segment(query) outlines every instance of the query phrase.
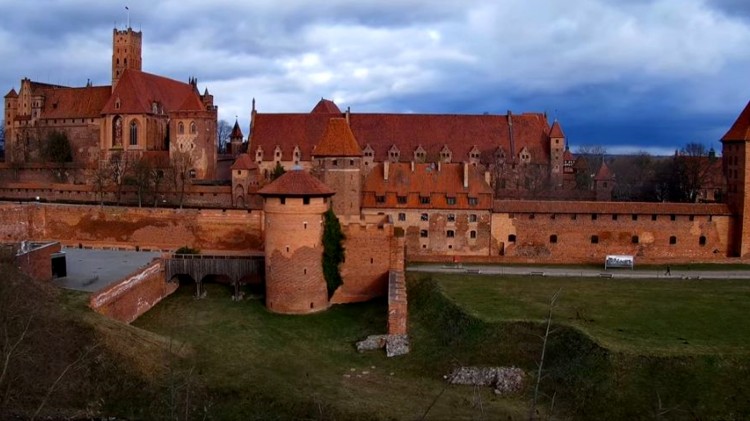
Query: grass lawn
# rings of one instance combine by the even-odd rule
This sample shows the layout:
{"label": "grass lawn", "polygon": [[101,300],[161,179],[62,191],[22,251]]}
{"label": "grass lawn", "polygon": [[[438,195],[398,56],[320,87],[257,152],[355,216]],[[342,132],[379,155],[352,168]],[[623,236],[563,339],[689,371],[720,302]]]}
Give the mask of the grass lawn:
{"label": "grass lawn", "polygon": [[476,389],[466,386],[445,388],[443,367],[437,368],[418,350],[402,357],[386,358],[384,351],[357,353],[354,343],[370,334],[384,333],[386,326],[386,305],[384,301],[338,306],[319,314],[304,316],[288,316],[269,313],[258,299],[231,302],[229,288],[207,283],[207,298],[195,300],[190,287],[183,287],[137,320],[134,325],[143,329],[173,338],[194,349],[193,357],[185,361],[181,369],[190,371],[214,396],[212,417],[223,419],[267,419],[271,418],[338,419],[418,419],[430,408],[427,419],[474,419],[483,414],[492,414],[491,419],[517,417],[526,412],[526,398],[501,398],[494,396],[489,388]]}
{"label": "grass lawn", "polygon": [[447,296],[468,312],[486,321],[492,322],[526,320],[542,320],[546,317],[549,301],[557,290],[562,290],[553,314],[554,322],[572,325],[585,333],[602,346],[614,351],[648,355],[748,354],[750,347],[750,324],[746,323],[750,301],[750,281],[742,280],[709,281],[703,280],[628,280],[624,279],[513,277],[455,274],[434,274],[433,276]]}

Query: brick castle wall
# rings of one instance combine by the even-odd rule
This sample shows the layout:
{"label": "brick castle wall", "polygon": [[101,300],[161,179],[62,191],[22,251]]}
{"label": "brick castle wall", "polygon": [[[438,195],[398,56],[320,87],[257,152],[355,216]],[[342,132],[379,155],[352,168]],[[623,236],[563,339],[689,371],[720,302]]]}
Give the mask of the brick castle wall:
{"label": "brick castle wall", "polygon": [[164,278],[164,271],[161,260],[156,260],[146,267],[129,275],[118,282],[92,294],[88,305],[97,312],[106,316],[126,323],[130,323],[147,311],[167,296],[175,292],[180,284],[176,282],[166,282]]}
{"label": "brick castle wall", "polygon": [[366,301],[386,294],[388,286],[388,272],[391,267],[391,239],[393,235],[393,226],[386,224],[366,224],[353,223],[341,226],[345,237],[344,245],[345,251],[345,259],[340,268],[343,283],[336,291],[331,300],[332,304]]}
{"label": "brick castle wall", "polygon": [[160,250],[173,250],[185,245],[207,251],[259,251],[262,244],[261,221],[263,212],[240,210],[213,210],[109,207],[28,203],[0,203],[0,241],[9,243],[26,240],[39,241],[54,240],[73,247],[84,246]]}

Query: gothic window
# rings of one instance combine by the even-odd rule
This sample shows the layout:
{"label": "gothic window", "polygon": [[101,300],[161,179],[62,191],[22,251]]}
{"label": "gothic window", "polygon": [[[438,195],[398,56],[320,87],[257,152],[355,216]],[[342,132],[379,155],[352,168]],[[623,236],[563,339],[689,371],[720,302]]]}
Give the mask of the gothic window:
{"label": "gothic window", "polygon": [[122,146],[122,119],[120,116],[116,116],[113,121],[113,136],[112,134],[113,142],[113,146]]}
{"label": "gothic window", "polygon": [[178,125],[178,134],[183,135],[185,131],[184,124],[183,122],[179,122]]}
{"label": "gothic window", "polygon": [[190,127],[190,133],[192,134],[196,134],[197,132],[197,128],[195,122],[191,122]]}
{"label": "gothic window", "polygon": [[138,124],[135,120],[130,122],[130,135],[129,137],[131,146],[135,146],[138,145]]}

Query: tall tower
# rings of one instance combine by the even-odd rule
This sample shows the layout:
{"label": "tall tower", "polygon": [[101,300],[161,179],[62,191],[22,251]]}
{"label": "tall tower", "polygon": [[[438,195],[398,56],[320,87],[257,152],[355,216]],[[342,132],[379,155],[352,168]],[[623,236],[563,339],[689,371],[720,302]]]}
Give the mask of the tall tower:
{"label": "tall tower", "polygon": [[565,136],[559,123],[556,119],[555,119],[549,133],[550,149],[550,175],[554,185],[554,188],[561,188],[563,183],[564,162],[565,142]]}
{"label": "tall tower", "polygon": [[129,27],[124,30],[113,29],[112,73],[112,87],[113,91],[123,72],[127,69],[132,69],[140,71],[142,68],[142,33],[134,31]]}
{"label": "tall tower", "polygon": [[750,163],[750,154],[748,154],[748,142],[750,142],[750,102],[748,104],[722,139],[722,154],[723,168],[727,182],[727,203],[735,217],[730,229],[729,247],[733,255],[743,257],[750,254],[750,198],[748,194],[750,190],[750,178],[747,173]]}
{"label": "tall tower", "polygon": [[319,180],[302,170],[298,169],[287,172],[257,192],[264,198],[264,207],[266,306],[271,312],[290,314],[306,314],[326,310],[329,304],[327,286],[323,273],[322,264],[323,250],[322,239],[324,214],[329,206],[329,199],[335,192]]}
{"label": "tall tower", "polygon": [[322,176],[322,181],[336,192],[336,196],[332,200],[332,207],[336,215],[340,217],[360,217],[361,189],[362,182],[361,177],[361,164],[363,153],[351,130],[347,119],[338,117],[330,119],[321,139],[313,151],[313,161]]}

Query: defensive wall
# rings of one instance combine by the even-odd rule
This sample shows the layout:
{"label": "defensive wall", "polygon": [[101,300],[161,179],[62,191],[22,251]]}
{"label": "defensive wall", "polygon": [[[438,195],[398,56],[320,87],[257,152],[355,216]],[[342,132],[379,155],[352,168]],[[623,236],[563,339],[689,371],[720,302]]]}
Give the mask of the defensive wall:
{"label": "defensive wall", "polygon": [[130,323],[155,305],[164,298],[177,290],[179,282],[165,282],[164,268],[161,259],[156,259],[149,265],[129,275],[122,280],[92,294],[89,301],[89,306],[98,313],[125,323]]}
{"label": "defensive wall", "polygon": [[36,241],[58,241],[69,247],[115,248],[156,251],[161,250],[174,250],[182,246],[188,246],[205,251],[240,253],[260,250],[262,243],[262,212],[246,210],[142,208],[82,205],[71,205],[40,203],[16,203],[0,202],[0,242],[9,243],[27,240]]}
{"label": "defensive wall", "polygon": [[[37,197],[46,202],[58,202],[88,204],[103,202],[109,204],[117,203],[117,196],[116,187],[108,186],[101,196],[91,185],[64,183],[57,183],[46,181],[25,181],[23,182],[7,182],[0,184],[0,200],[14,200],[27,201]],[[230,185],[191,185],[185,187],[182,202],[184,206],[215,208],[234,208]],[[163,193],[168,190],[173,190],[165,180],[160,188],[162,193],[156,193],[157,206],[178,206],[180,201],[178,192]],[[124,205],[137,205],[139,201],[136,186],[126,185],[121,188],[120,202]],[[147,193],[143,199],[143,206],[154,206],[154,195]],[[257,202],[250,201],[245,207],[259,209]],[[50,168],[41,168],[45,174],[49,172]]]}
{"label": "defensive wall", "polygon": [[502,256],[505,260],[558,263],[601,263],[607,254],[623,254],[636,256],[636,262],[686,262],[726,260],[731,255],[730,232],[734,219],[726,205],[720,204],[644,203],[622,202],[568,202],[512,201],[495,201],[492,217],[493,256]]}

